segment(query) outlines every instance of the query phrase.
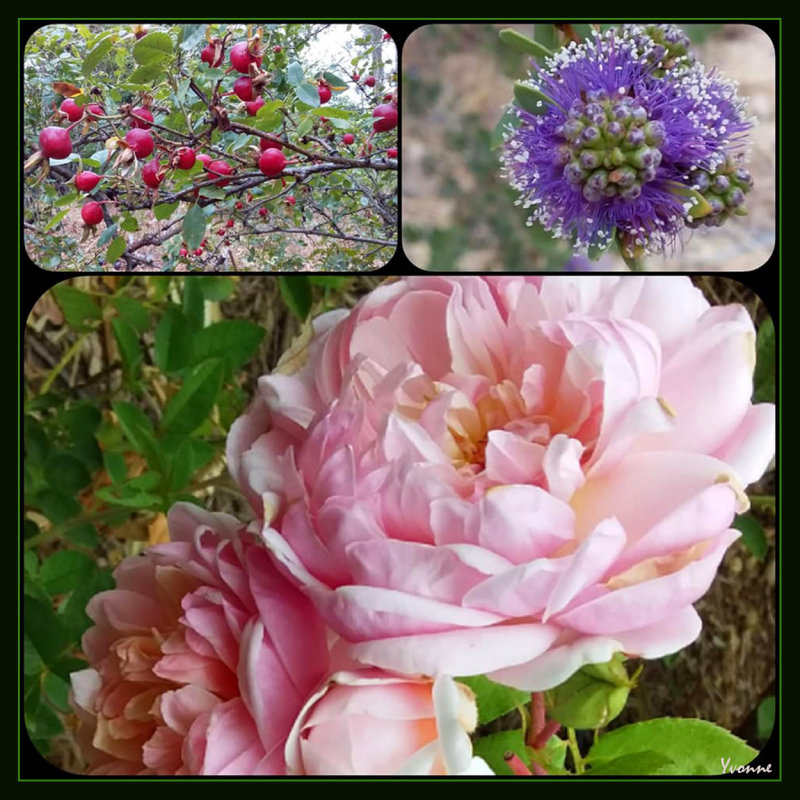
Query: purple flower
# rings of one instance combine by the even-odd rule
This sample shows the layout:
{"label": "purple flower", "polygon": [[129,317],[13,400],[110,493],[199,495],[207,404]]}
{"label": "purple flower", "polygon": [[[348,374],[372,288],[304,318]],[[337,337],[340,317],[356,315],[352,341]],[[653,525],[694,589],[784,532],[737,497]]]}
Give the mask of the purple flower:
{"label": "purple flower", "polygon": [[[530,76],[528,85],[543,98],[541,103],[514,108],[521,124],[508,132],[502,156],[505,172],[512,186],[520,193],[519,205],[532,209],[528,223],[539,222],[556,237],[572,239],[578,253],[607,247],[617,235],[630,252],[653,253],[673,247],[682,228],[706,216],[720,219],[742,205],[744,184],[716,180],[741,169],[741,157],[753,120],[747,115],[734,83],[703,67],[688,51],[684,34],[670,26],[626,26],[620,31],[610,30],[591,39],[560,49]],[[692,182],[701,172],[708,178],[707,195]]]}

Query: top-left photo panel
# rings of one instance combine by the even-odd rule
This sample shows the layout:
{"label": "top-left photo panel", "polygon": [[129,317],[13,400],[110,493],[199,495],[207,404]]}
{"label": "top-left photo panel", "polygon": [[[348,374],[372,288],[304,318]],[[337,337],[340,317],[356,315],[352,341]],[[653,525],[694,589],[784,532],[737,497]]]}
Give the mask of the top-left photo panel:
{"label": "top-left photo panel", "polygon": [[25,251],[33,263],[46,270],[69,272],[361,272],[382,268],[396,252],[398,233],[398,55],[393,37],[380,27],[362,24],[253,24],[51,24],[31,32],[24,46],[23,217]]}

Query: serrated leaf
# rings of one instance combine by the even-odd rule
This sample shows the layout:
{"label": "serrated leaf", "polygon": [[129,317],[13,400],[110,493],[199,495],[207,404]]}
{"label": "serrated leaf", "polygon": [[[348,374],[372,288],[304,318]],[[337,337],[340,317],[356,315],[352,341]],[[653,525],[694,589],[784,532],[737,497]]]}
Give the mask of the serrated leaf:
{"label": "serrated leaf", "polygon": [[118,227],[118,223],[114,223],[108,227],[99,235],[97,242],[98,247],[102,247],[109,243],[117,234]]}
{"label": "serrated leaf", "polygon": [[660,753],[650,750],[626,754],[610,761],[602,762],[590,770],[585,774],[592,776],[599,775],[632,776],[669,775],[679,774],[676,764],[668,757]]}
{"label": "serrated leaf", "polygon": [[133,52],[133,57],[138,64],[146,65],[155,62],[159,62],[168,58],[173,53],[173,43],[171,37],[167,33],[159,31],[154,31],[147,34],[134,45]]}
{"label": "serrated leaf", "polygon": [[179,201],[171,203],[164,203],[156,205],[153,210],[154,215],[158,221],[162,221],[168,219],[180,205]]}
{"label": "serrated leaf", "polygon": [[280,292],[289,309],[300,319],[304,320],[308,314],[312,301],[312,295],[310,285],[306,276],[282,276],[278,277],[278,283]]}
{"label": "serrated leaf", "polygon": [[151,63],[137,67],[129,77],[128,82],[125,86],[128,91],[141,91],[148,88],[146,85],[154,81],[160,77],[164,71],[165,67],[164,63],[159,61],[153,61]]}
{"label": "serrated leaf", "polygon": [[114,484],[121,484],[127,479],[127,466],[124,457],[120,454],[112,451],[108,451],[103,454],[104,465],[111,479]]}
{"label": "serrated leaf", "polygon": [[481,738],[474,742],[473,749],[474,755],[483,758],[496,775],[514,775],[504,757],[506,753],[511,752],[516,754],[527,765],[529,760],[522,730],[515,730],[498,732]]}
{"label": "serrated leaf", "polygon": [[296,61],[291,62],[286,69],[286,76],[289,83],[294,87],[296,87],[304,82],[304,72],[302,66]]}
{"label": "serrated leaf", "polygon": [[762,559],[766,556],[768,549],[768,544],[765,532],[760,522],[754,517],[748,514],[743,514],[736,517],[732,526],[742,533],[742,542],[751,552],[757,559]]}
{"label": "serrated leaf", "polygon": [[61,452],[53,455],[46,462],[44,468],[44,475],[48,484],[52,487],[69,494],[75,494],[88,485],[91,480],[90,474],[78,458],[67,453]]}
{"label": "serrated leaf", "polygon": [[81,72],[85,78],[90,79],[92,73],[99,63],[111,49],[116,39],[116,35],[110,35],[96,43],[86,56],[81,67]]}
{"label": "serrated leaf", "polygon": [[135,217],[131,216],[125,216],[119,223],[121,229],[127,232],[135,232],[139,230],[139,226],[138,222]]}
{"label": "serrated leaf", "polygon": [[475,693],[478,712],[478,724],[483,725],[490,722],[523,705],[530,700],[530,693],[496,683],[484,676],[479,675],[462,678],[456,678],[458,682],[466,685]]}
{"label": "serrated leaf", "polygon": [[23,599],[23,614],[24,630],[44,663],[48,664],[59,657],[69,642],[69,637],[60,620],[56,615],[52,608],[35,598],[25,595]]}
{"label": "serrated leaf", "polygon": [[206,218],[201,207],[195,204],[189,210],[184,217],[182,227],[183,238],[186,243],[190,251],[198,249],[205,235],[206,223]]}
{"label": "serrated leaf", "polygon": [[85,323],[102,319],[102,312],[95,299],[86,293],[69,285],[60,284],[53,287],[52,291],[58,304],[62,311],[68,324],[77,331],[87,330],[90,326]]}
{"label": "serrated leaf", "polygon": [[126,247],[126,242],[124,237],[120,236],[115,238],[106,251],[106,261],[110,264],[114,264],[124,252]]}
{"label": "serrated leaf", "polygon": [[199,196],[211,199],[222,199],[226,197],[226,191],[221,187],[211,185],[207,186],[201,187]]}
{"label": "serrated leaf", "polygon": [[326,118],[349,119],[351,114],[348,110],[326,106],[317,108],[311,109],[309,113],[319,116],[325,116]]}
{"label": "serrated leaf", "polygon": [[224,365],[220,359],[213,359],[199,365],[189,374],[177,394],[173,396],[166,406],[161,428],[166,432],[190,434],[204,422],[211,412],[222,384]]}
{"label": "serrated leaf", "polygon": [[138,371],[143,359],[143,354],[137,333],[131,324],[121,317],[116,317],[111,320],[112,331],[119,350],[123,365],[123,371],[128,381],[134,381],[138,376]]}
{"label": "serrated leaf", "polygon": [[523,82],[517,81],[514,85],[514,101],[516,105],[533,114],[540,115],[546,114],[550,106],[555,104],[552,99],[532,86]]}
{"label": "serrated leaf", "polygon": [[99,541],[99,536],[97,530],[94,525],[88,524],[77,526],[68,530],[65,534],[66,539],[73,544],[83,547],[92,548],[96,547]]}
{"label": "serrated leaf", "polygon": [[89,579],[96,568],[93,559],[81,552],[63,549],[57,551],[43,561],[39,576],[40,583],[51,595],[55,595],[70,592]]}
{"label": "serrated leaf", "polygon": [[539,42],[535,41],[513,29],[502,29],[499,34],[500,38],[503,43],[520,52],[531,55],[538,58],[544,58],[553,56],[553,52]]}
{"label": "serrated leaf", "polygon": [[296,132],[297,136],[303,136],[312,131],[313,123],[310,117],[304,117],[298,126]]}
{"label": "serrated leaf", "polygon": [[192,344],[193,328],[182,311],[176,305],[169,305],[166,310],[156,328],[154,340],[154,359],[157,366],[166,373],[175,373],[188,366],[192,363]]}
{"label": "serrated leaf", "polygon": [[337,75],[333,73],[328,71],[323,71],[323,77],[330,87],[335,88],[346,88],[347,84],[342,78]]}
{"label": "serrated leaf", "polygon": [[697,719],[663,718],[628,725],[606,733],[593,745],[586,758],[595,768],[626,755],[648,751],[652,751],[672,760],[676,766],[676,775],[715,775],[724,773],[726,761],[736,766],[746,765],[756,757],[757,752],[743,741],[726,730],[709,722]]}
{"label": "serrated leaf", "polygon": [[192,437],[173,437],[180,442],[171,458],[171,469],[168,487],[170,492],[178,492],[185,488],[194,472],[207,464],[213,457],[215,453],[214,448],[206,442]]}
{"label": "serrated leaf", "polygon": [[111,303],[118,312],[120,316],[133,326],[140,334],[148,331],[150,314],[147,308],[139,301],[129,297],[122,295],[112,299]]}
{"label": "serrated leaf", "polygon": [[71,713],[71,708],[69,702],[70,684],[59,676],[49,671],[45,676],[44,683],[44,690],[46,695],[50,701],[57,709],[63,713]]}
{"label": "serrated leaf", "polygon": [[263,327],[245,320],[224,320],[206,327],[195,336],[194,345],[194,356],[197,361],[205,360],[209,358],[219,358],[224,360],[228,368],[232,370],[245,364],[250,360],[261,342],[266,332]]}
{"label": "serrated leaf", "polygon": [[490,149],[495,150],[502,146],[505,140],[504,136],[508,131],[509,126],[516,129],[522,124],[522,122],[513,107],[509,106],[502,115],[490,137]]}
{"label": "serrated leaf", "polygon": [[155,442],[153,424],[143,411],[133,404],[122,402],[116,402],[112,404],[112,408],[127,439],[137,451],[146,455],[150,452]]}
{"label": "serrated leaf", "polygon": [[54,205],[58,207],[69,205],[75,201],[79,196],[77,192],[71,192],[61,197],[55,201]]}
{"label": "serrated leaf", "polygon": [[66,208],[56,214],[46,225],[43,229],[45,232],[51,229],[64,219],[71,209],[70,208]]}
{"label": "serrated leaf", "polygon": [[313,108],[319,107],[320,105],[319,94],[315,85],[305,82],[294,87],[295,94],[300,101]]}

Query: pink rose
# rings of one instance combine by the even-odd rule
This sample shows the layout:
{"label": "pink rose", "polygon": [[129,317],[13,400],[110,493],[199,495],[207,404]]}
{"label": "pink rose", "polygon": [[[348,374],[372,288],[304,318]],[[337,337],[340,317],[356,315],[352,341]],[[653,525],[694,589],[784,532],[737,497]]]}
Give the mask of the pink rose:
{"label": "pink rose", "polygon": [[438,775],[493,774],[482,758],[473,757],[469,735],[477,725],[477,712],[474,696],[470,689],[444,676],[435,681],[415,680],[370,670],[356,673],[341,672],[332,676],[327,685],[310,698],[297,720],[287,741],[286,756],[288,771],[292,774],[319,775]]}
{"label": "pink rose", "polygon": [[557,686],[584,663],[607,662],[616,651],[651,658],[673,652],[696,639],[702,623],[691,605],[707,591],[726,549],[739,534],[730,527],[735,513],[748,507],[742,488],[762,476],[774,452],[774,406],[751,404],[755,336],[752,321],[741,305],[711,307],[688,279],[679,277],[424,277],[385,283],[348,312],[334,312],[317,319],[311,346],[294,354],[281,372],[260,379],[257,400],[231,430],[228,447],[229,467],[264,522],[264,537],[285,571],[306,591],[330,626],[351,644],[349,655],[362,663],[407,674],[490,674],[496,680],[531,691]]}
{"label": "pink rose", "polygon": [[96,624],[84,634],[82,646],[91,667],[72,674],[73,700],[82,722],[79,737],[91,771],[96,774],[137,774],[248,775],[285,773],[284,743],[297,714],[328,671],[325,629],[309,602],[278,573],[263,546],[232,517],[205,512],[190,504],[177,504],[169,513],[170,543],[151,548],[144,556],[125,559],[115,572],[117,588],[94,596],[86,611]]}

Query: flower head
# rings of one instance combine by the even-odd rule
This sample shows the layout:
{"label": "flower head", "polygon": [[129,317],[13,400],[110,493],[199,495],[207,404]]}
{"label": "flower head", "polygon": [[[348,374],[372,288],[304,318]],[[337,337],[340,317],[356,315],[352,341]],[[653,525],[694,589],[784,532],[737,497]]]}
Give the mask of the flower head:
{"label": "flower head", "polygon": [[572,239],[577,250],[604,249],[618,236],[629,251],[658,252],[670,248],[685,225],[700,216],[718,216],[726,209],[740,208],[744,190],[741,184],[720,186],[713,192],[722,204],[699,197],[707,188],[696,188],[698,172],[729,175],[738,169],[751,122],[733,84],[694,60],[681,33],[670,26],[626,26],[560,49],[530,76],[529,86],[541,100],[527,108],[515,107],[520,124],[508,132],[502,157],[505,171],[523,206],[532,210],[529,222],[537,221],[556,236]]}

